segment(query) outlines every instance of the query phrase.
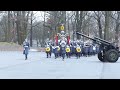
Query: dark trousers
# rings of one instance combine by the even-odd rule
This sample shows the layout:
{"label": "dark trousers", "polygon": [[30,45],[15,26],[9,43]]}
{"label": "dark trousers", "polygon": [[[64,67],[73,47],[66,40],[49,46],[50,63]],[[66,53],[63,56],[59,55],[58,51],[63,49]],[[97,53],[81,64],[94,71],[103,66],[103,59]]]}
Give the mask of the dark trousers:
{"label": "dark trousers", "polygon": [[28,56],[28,51],[25,49],[23,52],[23,53],[25,56],[25,60],[27,60]]}
{"label": "dark trousers", "polygon": [[25,54],[25,60],[27,60],[27,54]]}
{"label": "dark trousers", "polygon": [[51,58],[51,52],[46,52],[47,54],[47,59],[50,55]]}
{"label": "dark trousers", "polygon": [[54,53],[55,57],[55,60],[58,56],[58,53]]}
{"label": "dark trousers", "polygon": [[62,53],[62,57],[64,60],[65,56],[65,53]]}
{"label": "dark trousers", "polygon": [[85,56],[87,57],[88,56],[88,52],[85,52]]}
{"label": "dark trousers", "polygon": [[70,52],[66,52],[67,59],[68,58],[70,58]]}
{"label": "dark trousers", "polygon": [[81,54],[82,53],[78,52],[76,54],[77,58],[80,58]]}

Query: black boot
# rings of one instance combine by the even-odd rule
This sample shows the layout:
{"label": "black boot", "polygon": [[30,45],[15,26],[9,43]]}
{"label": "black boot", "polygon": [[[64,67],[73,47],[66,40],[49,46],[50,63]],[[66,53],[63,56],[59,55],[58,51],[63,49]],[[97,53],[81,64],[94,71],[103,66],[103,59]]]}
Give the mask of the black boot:
{"label": "black boot", "polygon": [[25,55],[25,60],[27,60],[27,55]]}

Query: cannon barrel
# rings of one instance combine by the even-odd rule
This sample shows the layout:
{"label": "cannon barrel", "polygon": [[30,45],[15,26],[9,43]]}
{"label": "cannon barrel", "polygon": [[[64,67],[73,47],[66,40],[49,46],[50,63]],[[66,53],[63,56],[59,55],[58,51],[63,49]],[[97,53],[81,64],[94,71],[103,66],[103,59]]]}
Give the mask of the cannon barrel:
{"label": "cannon barrel", "polygon": [[99,44],[102,44],[100,43],[107,45],[113,44],[109,42],[100,38],[96,37],[93,38],[79,32],[76,32],[77,35],[80,35],[87,38],[92,40]]}
{"label": "cannon barrel", "polygon": [[100,45],[99,49],[100,47],[98,55],[98,59],[103,62],[116,62],[118,60],[120,52],[119,49],[119,47],[114,46],[112,43],[97,37],[93,37],[93,38],[83,34],[77,31],[78,32],[74,32],[78,35],[80,35],[87,38],[92,40],[96,42],[95,43],[99,44]]}

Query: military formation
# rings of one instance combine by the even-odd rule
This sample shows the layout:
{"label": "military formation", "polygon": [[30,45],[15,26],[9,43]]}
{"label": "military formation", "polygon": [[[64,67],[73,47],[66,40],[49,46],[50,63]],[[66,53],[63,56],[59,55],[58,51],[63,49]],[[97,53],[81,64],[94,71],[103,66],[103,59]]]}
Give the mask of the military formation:
{"label": "military formation", "polygon": [[96,44],[89,42],[89,39],[88,42],[81,42],[77,40],[71,41],[70,40],[68,44],[68,40],[66,39],[66,35],[64,31],[61,31],[60,35],[59,33],[60,38],[57,43],[55,42],[47,42],[46,45],[45,52],[46,50],[47,58],[51,58],[51,55],[53,52],[55,59],[58,58],[62,57],[62,59],[63,61],[65,57],[68,58],[70,58],[74,56],[78,59],[79,58],[83,56],[86,57],[90,56],[95,55],[99,52],[99,46]]}
{"label": "military formation", "polygon": [[98,54],[99,50],[99,46],[95,44],[89,44],[85,43],[81,44],[75,41],[70,43],[70,45],[66,44],[66,42],[65,41],[61,41],[60,43],[59,41],[59,45],[51,44],[50,43],[46,45],[46,50],[47,58],[51,58],[51,55],[53,52],[55,59],[58,58],[62,57],[63,61],[65,57],[68,58],[70,58],[74,56],[78,59],[78,58],[83,57],[87,57],[92,56]]}

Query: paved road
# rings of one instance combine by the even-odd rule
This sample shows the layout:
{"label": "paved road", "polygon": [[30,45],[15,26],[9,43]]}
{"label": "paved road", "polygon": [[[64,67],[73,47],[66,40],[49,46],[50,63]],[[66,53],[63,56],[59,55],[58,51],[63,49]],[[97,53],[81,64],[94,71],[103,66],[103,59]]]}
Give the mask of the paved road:
{"label": "paved road", "polygon": [[76,57],[73,57],[69,59],[65,59],[65,61],[62,61],[61,58],[55,59],[54,60],[54,55],[52,55],[52,58],[47,59],[46,56],[46,54],[42,52],[31,51],[29,54],[29,56],[28,60],[24,60],[24,55],[19,51],[3,51],[1,52],[0,53],[0,79],[120,79],[120,59],[115,63],[104,63],[100,62],[97,58],[97,56],[87,57],[81,57],[80,59],[76,59]]}

